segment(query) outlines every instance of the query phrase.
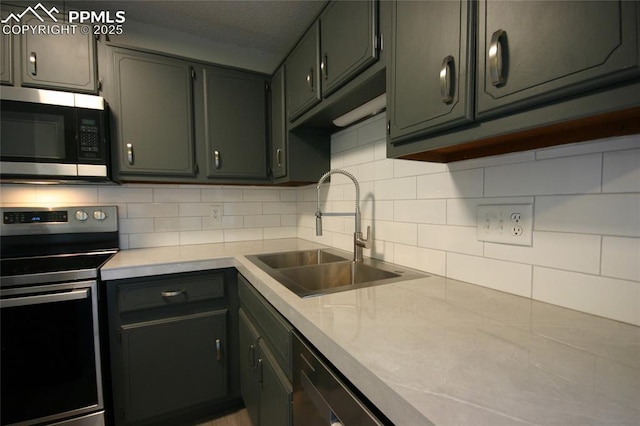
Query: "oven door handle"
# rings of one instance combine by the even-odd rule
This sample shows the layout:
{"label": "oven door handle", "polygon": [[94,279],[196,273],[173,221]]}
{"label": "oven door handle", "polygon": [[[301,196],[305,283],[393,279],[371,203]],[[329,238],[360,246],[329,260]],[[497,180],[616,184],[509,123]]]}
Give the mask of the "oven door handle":
{"label": "oven door handle", "polygon": [[0,308],[6,308],[42,304],[85,299],[89,297],[89,289],[81,289],[68,292],[47,294],[29,296],[12,298],[0,300]]}

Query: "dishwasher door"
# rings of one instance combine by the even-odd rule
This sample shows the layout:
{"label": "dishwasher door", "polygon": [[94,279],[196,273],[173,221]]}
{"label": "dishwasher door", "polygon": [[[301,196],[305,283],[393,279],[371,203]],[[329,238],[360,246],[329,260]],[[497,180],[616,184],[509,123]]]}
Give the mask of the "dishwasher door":
{"label": "dishwasher door", "polygon": [[354,426],[387,425],[392,423],[379,419],[349,388],[314,351],[310,346],[301,339],[298,335],[294,334],[293,349],[293,426]]}

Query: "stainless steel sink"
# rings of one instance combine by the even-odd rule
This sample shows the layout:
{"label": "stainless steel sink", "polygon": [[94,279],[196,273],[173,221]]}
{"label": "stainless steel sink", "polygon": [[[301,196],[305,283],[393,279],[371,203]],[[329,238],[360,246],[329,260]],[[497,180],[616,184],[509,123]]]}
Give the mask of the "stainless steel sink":
{"label": "stainless steel sink", "polygon": [[319,264],[349,260],[347,258],[330,253],[326,250],[310,250],[285,252],[255,256],[261,261],[271,268],[276,269]]}
{"label": "stainless steel sink", "polygon": [[413,279],[428,277],[428,275],[416,271],[391,264],[366,258],[361,263],[348,260],[349,254],[336,254],[337,250],[310,250],[286,252],[271,254],[247,256],[251,261],[297,295],[301,297],[307,297],[397,282]]}

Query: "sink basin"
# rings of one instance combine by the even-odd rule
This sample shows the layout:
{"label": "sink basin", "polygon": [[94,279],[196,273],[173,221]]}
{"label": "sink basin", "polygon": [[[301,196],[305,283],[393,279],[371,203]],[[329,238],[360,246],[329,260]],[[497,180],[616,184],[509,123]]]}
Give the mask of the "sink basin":
{"label": "sink basin", "polygon": [[347,258],[336,255],[323,250],[306,250],[302,251],[283,252],[272,254],[258,255],[256,258],[271,268],[277,269],[294,267],[297,266],[314,265],[347,260]]}
{"label": "sink basin", "polygon": [[397,282],[413,279],[428,277],[428,275],[412,270],[387,263],[366,258],[363,262],[356,262],[349,260],[349,254],[336,254],[334,250],[305,250],[271,254],[247,256],[251,261],[294,293],[301,297],[308,297]]}

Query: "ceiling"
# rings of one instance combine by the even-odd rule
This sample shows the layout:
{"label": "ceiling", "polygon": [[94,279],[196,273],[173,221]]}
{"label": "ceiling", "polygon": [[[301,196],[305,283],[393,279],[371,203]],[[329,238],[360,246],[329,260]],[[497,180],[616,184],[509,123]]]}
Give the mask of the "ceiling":
{"label": "ceiling", "polygon": [[135,21],[145,24],[157,26],[182,32],[228,45],[254,49],[284,58],[315,18],[326,3],[326,0],[192,0],[185,1],[157,0],[115,1],[96,1],[65,1],[67,7],[75,7],[94,10],[125,11],[127,21]]}

